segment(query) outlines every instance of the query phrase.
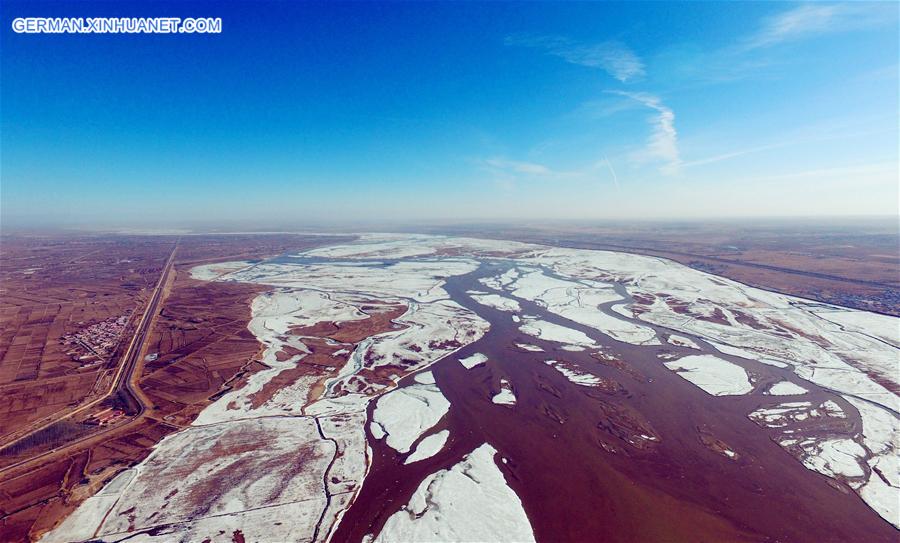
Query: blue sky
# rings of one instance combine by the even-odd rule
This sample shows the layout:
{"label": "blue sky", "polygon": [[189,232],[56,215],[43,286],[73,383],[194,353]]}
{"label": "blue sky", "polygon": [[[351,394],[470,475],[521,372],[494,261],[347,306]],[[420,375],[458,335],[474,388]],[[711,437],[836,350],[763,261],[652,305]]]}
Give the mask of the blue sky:
{"label": "blue sky", "polygon": [[[286,221],[408,219],[679,218],[898,214],[898,3],[460,3],[326,4],[275,2],[228,3],[6,2],[2,3],[2,149],[2,219],[4,223],[179,224],[195,221]],[[40,16],[131,16],[222,17],[224,31],[218,35],[25,35],[11,32],[13,18]]]}

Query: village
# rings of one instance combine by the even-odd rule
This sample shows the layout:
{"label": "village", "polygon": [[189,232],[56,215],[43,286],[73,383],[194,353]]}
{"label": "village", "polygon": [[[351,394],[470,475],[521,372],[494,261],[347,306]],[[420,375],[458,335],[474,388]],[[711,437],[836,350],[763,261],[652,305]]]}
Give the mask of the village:
{"label": "village", "polygon": [[108,360],[116,348],[128,323],[130,312],[126,312],[124,315],[108,319],[86,327],[74,333],[63,336],[61,340],[63,344],[71,347],[67,354],[84,365],[91,365]]}

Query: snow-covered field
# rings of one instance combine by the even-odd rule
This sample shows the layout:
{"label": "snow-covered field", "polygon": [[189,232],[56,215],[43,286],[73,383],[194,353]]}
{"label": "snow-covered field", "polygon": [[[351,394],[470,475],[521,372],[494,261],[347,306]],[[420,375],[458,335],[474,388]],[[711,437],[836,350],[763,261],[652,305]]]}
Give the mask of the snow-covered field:
{"label": "snow-covered field", "polygon": [[[282,417],[241,420],[218,426],[196,426],[165,438],[146,460],[133,469],[130,481],[110,499],[111,495],[102,493],[87,500],[62,526],[45,537],[44,541],[67,541],[87,538],[97,530],[98,522],[106,519],[97,535],[112,539],[157,526],[165,526],[164,530],[153,537],[158,541],[201,538],[207,533],[203,529],[222,526],[216,519],[231,517],[249,539],[264,540],[310,539],[326,500],[324,489],[325,468],[335,451],[332,442],[319,439],[313,419]],[[291,517],[292,522],[277,526],[253,521],[280,517]],[[269,515],[261,515],[262,507],[270,510]]]}

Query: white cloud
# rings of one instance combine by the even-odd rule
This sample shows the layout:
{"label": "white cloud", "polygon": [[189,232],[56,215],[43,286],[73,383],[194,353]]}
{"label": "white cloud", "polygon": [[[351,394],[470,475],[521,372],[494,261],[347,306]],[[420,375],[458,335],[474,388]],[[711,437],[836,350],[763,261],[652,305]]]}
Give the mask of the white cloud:
{"label": "white cloud", "polygon": [[595,44],[580,44],[563,37],[547,36],[537,37],[507,37],[506,45],[531,47],[541,49],[570,63],[588,67],[602,69],[619,81],[626,82],[641,77],[645,74],[644,65],[640,58],[630,49],[619,41],[606,41]]}
{"label": "white cloud", "polygon": [[875,25],[896,21],[897,9],[896,4],[889,2],[872,4],[859,2],[859,3],[820,4],[804,4],[778,14],[765,20],[761,29],[743,42],[743,49],[753,49],[771,46],[786,42],[823,34],[855,30]]}
{"label": "white cloud", "polygon": [[500,157],[485,159],[478,161],[482,168],[491,174],[492,181],[498,186],[507,190],[513,190],[519,181],[535,181],[547,183],[573,183],[578,185],[601,183],[611,180],[617,192],[620,188],[619,180],[610,160],[605,156],[598,161],[570,170],[557,170],[542,164],[531,162],[512,160]]}
{"label": "white cloud", "polygon": [[508,179],[522,177],[535,179],[552,180],[562,180],[576,177],[580,174],[576,172],[559,171],[542,164],[531,162],[513,160],[497,157],[483,160],[482,163],[489,171],[500,177]]}
{"label": "white cloud", "polygon": [[652,132],[646,147],[637,157],[640,161],[656,160],[664,163],[660,170],[663,174],[674,174],[678,172],[682,163],[679,152],[677,132],[675,126],[675,114],[670,108],[664,105],[659,97],[648,93],[641,93],[618,91],[607,91],[613,94],[617,94],[631,99],[657,112],[651,120]]}
{"label": "white cloud", "polygon": [[499,170],[506,170],[517,173],[523,174],[545,176],[553,173],[547,166],[536,163],[509,160],[500,158],[492,158],[484,161],[486,165]]}
{"label": "white cloud", "polygon": [[691,160],[686,162],[682,162],[681,167],[686,168],[711,164],[750,154],[789,146],[795,144],[794,142],[787,142],[777,144],[765,145],[737,150],[720,154],[699,159]]}

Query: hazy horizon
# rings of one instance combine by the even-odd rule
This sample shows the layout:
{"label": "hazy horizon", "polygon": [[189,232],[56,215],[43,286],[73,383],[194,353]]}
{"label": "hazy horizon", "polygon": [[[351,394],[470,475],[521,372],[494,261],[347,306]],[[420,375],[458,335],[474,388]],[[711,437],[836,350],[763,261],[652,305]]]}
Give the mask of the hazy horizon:
{"label": "hazy horizon", "polygon": [[[448,4],[132,3],[84,2],[76,5],[9,1],[3,3],[0,224],[5,228],[72,226],[170,228],[193,224],[260,224],[443,221],[757,219],[761,218],[898,217],[898,208],[898,3],[742,3],[638,4],[480,4]],[[221,35],[41,35],[13,33],[11,19],[38,16],[169,16],[222,17]]]}
{"label": "hazy horizon", "polygon": [[4,224],[3,232],[8,234],[25,233],[145,234],[149,235],[212,234],[320,233],[331,234],[385,232],[435,233],[484,230],[485,234],[496,233],[501,230],[558,229],[586,230],[643,229],[654,226],[663,229],[721,226],[746,231],[782,228],[787,232],[799,233],[808,230],[830,230],[836,232],[856,232],[867,228],[870,233],[900,235],[900,218],[889,215],[871,216],[817,216],[811,217],[793,216],[681,218],[577,219],[549,219],[533,218],[503,219],[499,218],[394,220],[380,219],[349,219],[294,221],[251,220],[243,221],[228,220],[214,221],[177,221],[153,223],[115,221],[88,223],[22,223]]}

